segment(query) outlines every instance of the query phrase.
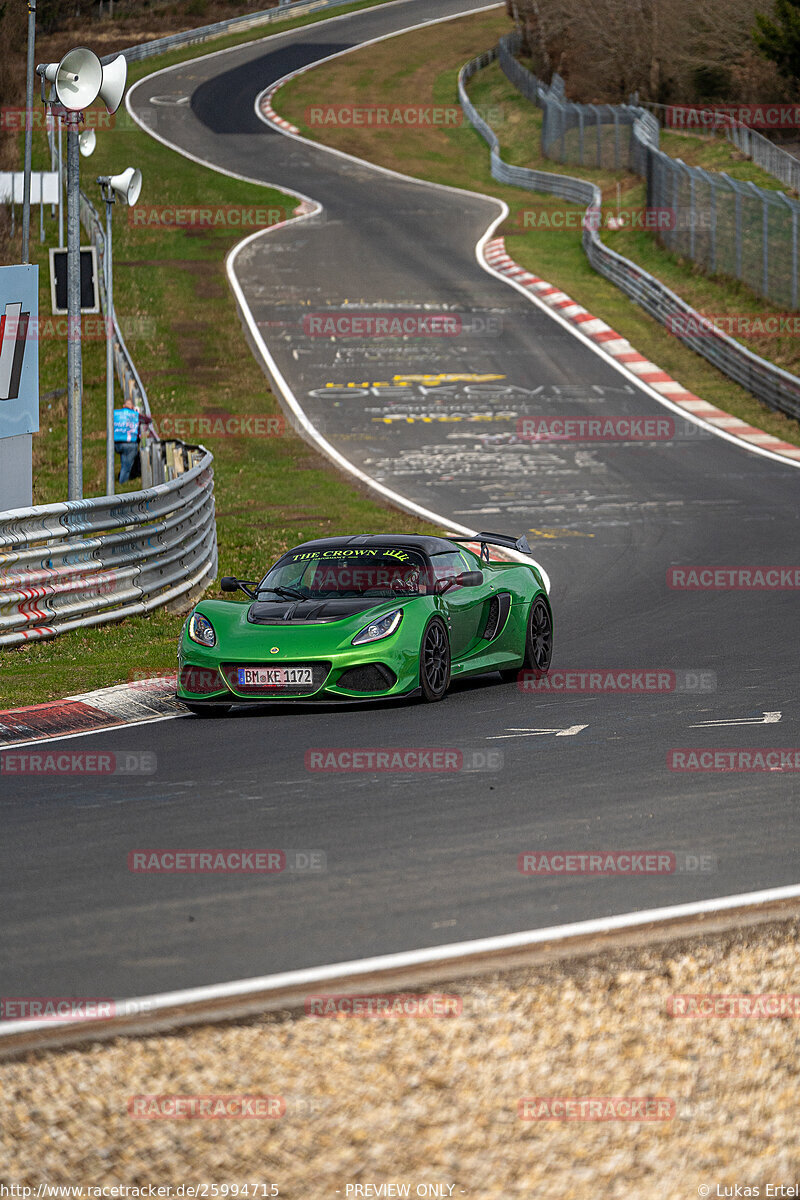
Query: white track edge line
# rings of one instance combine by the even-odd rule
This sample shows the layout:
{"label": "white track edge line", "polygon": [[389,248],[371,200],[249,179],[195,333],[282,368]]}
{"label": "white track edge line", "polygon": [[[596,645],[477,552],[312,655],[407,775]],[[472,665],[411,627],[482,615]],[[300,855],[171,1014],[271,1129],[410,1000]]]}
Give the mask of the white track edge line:
{"label": "white track edge line", "polygon": [[[800,884],[780,887],[669,906],[509,934],[302,969],[265,976],[128,999],[120,1003],[121,1010],[130,1005],[132,1015],[152,1016],[159,1010],[200,1004],[317,983],[349,976],[367,975],[429,964],[446,963],[450,960],[482,954],[531,947],[551,941],[563,941],[729,910],[800,898]],[[56,1028],[78,1028],[89,1021],[30,1020],[0,1022],[0,1038],[31,1031]],[[469,967],[458,968],[460,974],[469,974]]]}

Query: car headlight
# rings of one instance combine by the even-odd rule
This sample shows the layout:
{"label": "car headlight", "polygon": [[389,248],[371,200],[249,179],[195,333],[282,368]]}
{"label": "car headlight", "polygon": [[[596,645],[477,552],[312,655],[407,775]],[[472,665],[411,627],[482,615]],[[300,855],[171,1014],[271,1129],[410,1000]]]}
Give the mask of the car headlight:
{"label": "car headlight", "polygon": [[402,609],[397,609],[371,623],[359,632],[352,640],[352,645],[357,645],[371,642],[385,638],[396,631],[402,619],[403,613]]}
{"label": "car headlight", "polygon": [[210,621],[204,616],[198,612],[194,612],[189,620],[187,632],[190,639],[201,645],[212,647],[216,644],[216,637],[214,629]]}

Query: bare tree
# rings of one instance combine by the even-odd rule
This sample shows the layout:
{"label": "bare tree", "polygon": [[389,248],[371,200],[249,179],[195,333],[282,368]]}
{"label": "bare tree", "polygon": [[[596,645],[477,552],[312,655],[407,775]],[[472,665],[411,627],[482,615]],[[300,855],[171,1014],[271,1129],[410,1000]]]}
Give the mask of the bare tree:
{"label": "bare tree", "polygon": [[[776,99],[786,90],[773,69],[757,65],[751,37],[758,0],[592,0],[591,5],[582,0],[508,0],[509,15],[524,29],[535,69],[544,74],[556,69],[565,76],[571,97],[580,100],[624,101],[632,91],[654,101],[694,102],[712,87],[729,99]],[[760,95],[746,92],[756,86]]]}

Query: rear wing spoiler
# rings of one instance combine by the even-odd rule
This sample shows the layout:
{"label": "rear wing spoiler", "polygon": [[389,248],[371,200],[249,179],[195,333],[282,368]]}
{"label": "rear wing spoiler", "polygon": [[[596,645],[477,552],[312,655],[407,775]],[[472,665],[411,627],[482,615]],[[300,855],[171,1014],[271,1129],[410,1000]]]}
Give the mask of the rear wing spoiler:
{"label": "rear wing spoiler", "polygon": [[478,541],[481,545],[481,557],[487,561],[489,560],[488,546],[493,545],[509,549],[513,549],[528,555],[532,554],[527,538],[523,535],[518,538],[512,536],[487,532],[482,532],[470,537],[456,537],[449,540],[459,542],[471,542]]}

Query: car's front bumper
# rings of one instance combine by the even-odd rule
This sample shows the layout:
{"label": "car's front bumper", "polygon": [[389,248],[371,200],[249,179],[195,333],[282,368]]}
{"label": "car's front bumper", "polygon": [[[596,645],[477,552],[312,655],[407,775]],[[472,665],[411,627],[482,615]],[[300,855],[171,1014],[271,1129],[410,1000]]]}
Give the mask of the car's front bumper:
{"label": "car's front bumper", "polygon": [[[354,701],[405,696],[419,688],[419,663],[417,654],[398,647],[384,647],[378,642],[323,656],[301,655],[271,659],[237,656],[234,661],[221,655],[214,649],[184,643],[179,654],[177,698],[193,702],[255,704],[292,701]],[[236,679],[236,668],[241,667],[290,667],[311,666],[314,679],[312,686],[268,687],[239,686]]]}

